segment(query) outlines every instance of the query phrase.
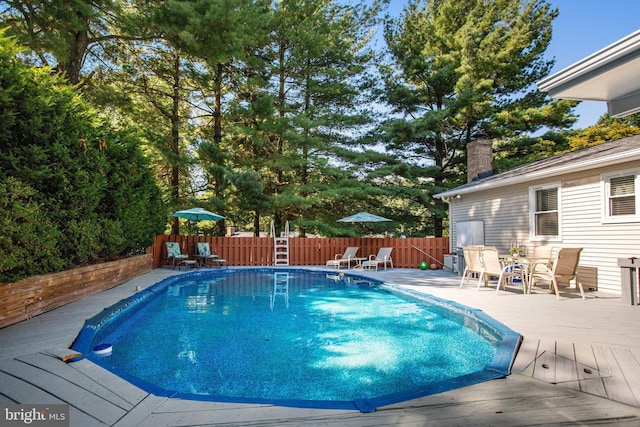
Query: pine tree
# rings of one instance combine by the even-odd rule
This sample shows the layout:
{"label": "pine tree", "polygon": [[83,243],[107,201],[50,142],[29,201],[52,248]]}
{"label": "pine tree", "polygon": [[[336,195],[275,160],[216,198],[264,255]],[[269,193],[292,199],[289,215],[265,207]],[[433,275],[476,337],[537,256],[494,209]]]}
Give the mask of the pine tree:
{"label": "pine tree", "polygon": [[331,187],[342,184],[344,193],[349,187],[354,195],[360,191],[360,182],[344,174],[349,158],[354,156],[353,149],[355,138],[361,128],[371,122],[368,111],[359,107],[372,84],[371,76],[367,75],[367,67],[375,58],[367,45],[379,6],[346,5],[326,0],[303,2],[284,0],[275,5],[273,24],[273,38],[269,46],[271,94],[275,101],[275,121],[268,137],[270,158],[265,165],[268,170],[263,172],[263,176],[270,176],[266,186],[272,197],[272,210],[276,224],[283,225],[285,220],[298,220],[304,234],[306,226],[315,227],[322,223],[335,221],[336,217],[327,214],[327,206],[334,203],[337,195]]}
{"label": "pine tree", "polygon": [[[548,3],[538,0],[439,0],[427,2],[416,0],[407,5],[400,18],[386,22],[385,34],[393,64],[382,70],[386,78],[386,100],[397,117],[385,123],[382,132],[388,150],[396,154],[399,162],[412,165],[410,178],[421,177],[421,188],[430,195],[464,182],[466,144],[481,136],[493,139],[513,137],[535,131],[543,127],[565,126],[571,122],[568,114],[572,103],[551,100],[534,87],[534,83],[548,74],[553,62],[542,58],[551,38],[551,23],[558,13]],[[433,216],[433,231],[436,236],[442,236],[446,207],[441,201],[432,199],[428,207]]]}

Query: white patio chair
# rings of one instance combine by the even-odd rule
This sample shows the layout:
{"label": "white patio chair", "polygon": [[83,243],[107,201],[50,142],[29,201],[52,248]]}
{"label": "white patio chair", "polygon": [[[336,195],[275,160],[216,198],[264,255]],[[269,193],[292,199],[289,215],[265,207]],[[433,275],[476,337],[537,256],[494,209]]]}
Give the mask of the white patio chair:
{"label": "white patio chair", "polygon": [[356,255],[359,247],[347,247],[343,254],[336,254],[333,259],[327,261],[326,264],[328,266],[335,266],[338,270],[345,263],[349,268],[352,261],[357,261]]}
{"label": "white patio chair", "polygon": [[469,279],[475,275],[480,275],[482,271],[482,265],[480,259],[480,250],[483,246],[473,245],[475,246],[466,246],[462,247],[463,251],[465,266],[460,284],[461,288],[464,284],[465,278],[467,279],[467,283],[469,283]]}
{"label": "white patio chair", "polygon": [[384,265],[385,271],[387,268],[387,264],[390,264],[391,268],[393,268],[393,262],[391,257],[391,253],[394,248],[384,247],[380,248],[377,255],[370,255],[368,260],[364,261],[361,265],[363,269],[366,268],[371,269],[373,266],[377,272],[379,265]]}
{"label": "white patio chair", "polygon": [[512,284],[514,278],[519,278],[521,281],[523,293],[526,293],[526,282],[522,272],[522,268],[514,263],[506,262],[502,262],[499,257],[498,251],[496,247],[484,247],[480,249],[480,259],[482,266],[482,271],[479,278],[477,288],[479,289],[482,280],[488,286],[490,276],[498,278],[496,289],[496,294],[498,294],[501,287],[505,288],[506,283]]}

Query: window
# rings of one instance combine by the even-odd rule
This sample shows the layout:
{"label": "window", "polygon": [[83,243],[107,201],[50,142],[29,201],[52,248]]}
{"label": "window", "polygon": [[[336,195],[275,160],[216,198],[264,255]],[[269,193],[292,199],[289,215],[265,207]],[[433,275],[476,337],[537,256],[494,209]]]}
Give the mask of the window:
{"label": "window", "polygon": [[623,222],[640,221],[640,213],[638,193],[640,189],[640,170],[630,170],[614,174],[603,175],[602,179],[603,187],[603,222]]}
{"label": "window", "polygon": [[529,200],[530,206],[530,227],[532,240],[558,240],[561,236],[560,211],[560,188],[559,184],[546,185],[548,186],[530,188]]}

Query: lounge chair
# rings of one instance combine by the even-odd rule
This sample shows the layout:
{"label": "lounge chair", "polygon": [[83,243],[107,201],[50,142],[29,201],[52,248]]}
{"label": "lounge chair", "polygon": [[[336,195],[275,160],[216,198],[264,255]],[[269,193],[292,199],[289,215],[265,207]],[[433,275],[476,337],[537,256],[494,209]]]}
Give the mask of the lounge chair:
{"label": "lounge chair", "polygon": [[336,254],[333,259],[327,261],[326,264],[328,266],[335,266],[338,270],[342,265],[346,264],[347,268],[349,268],[352,262],[357,262],[362,259],[356,258],[357,251],[360,248],[356,247],[347,247],[343,254]]}
{"label": "lounge chair", "polygon": [[577,271],[581,252],[584,248],[558,248],[557,253],[552,262],[552,266],[538,269],[531,274],[531,286],[535,285],[535,280],[549,282],[549,288],[553,287],[555,293],[558,300],[560,299],[558,283],[568,287],[571,280],[575,279],[576,286],[580,291],[582,299],[585,299],[583,286],[579,279]]}
{"label": "lounge chair", "polygon": [[385,271],[387,268],[387,264],[390,264],[391,268],[393,268],[393,264],[391,255],[393,248],[385,247],[380,248],[377,255],[370,255],[369,259],[361,263],[362,269],[366,268],[371,269],[373,266],[377,272],[379,265],[384,265]]}
{"label": "lounge chair", "polygon": [[198,259],[201,266],[206,266],[210,263],[212,265],[221,267],[223,264],[227,263],[227,259],[222,259],[216,254],[211,254],[210,246],[208,242],[197,242],[197,253],[196,258]]}
{"label": "lounge chair", "polygon": [[483,246],[474,245],[476,246],[466,246],[462,247],[463,251],[465,266],[460,284],[460,288],[464,285],[465,277],[469,284],[469,279],[475,275],[480,275],[482,272],[482,264],[480,260],[480,250]]}
{"label": "lounge chair", "polygon": [[[187,254],[181,254],[180,244],[177,242],[166,242],[167,256],[167,261],[171,261],[174,269],[184,263],[185,265],[188,264],[189,258]],[[192,262],[195,264],[195,261]]]}

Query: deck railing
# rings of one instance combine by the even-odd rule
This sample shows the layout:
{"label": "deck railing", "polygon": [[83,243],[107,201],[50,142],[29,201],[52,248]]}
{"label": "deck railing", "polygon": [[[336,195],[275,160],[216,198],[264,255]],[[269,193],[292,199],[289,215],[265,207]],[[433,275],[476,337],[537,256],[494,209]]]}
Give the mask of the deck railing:
{"label": "deck railing", "polygon": [[[435,264],[437,268],[442,268],[445,254],[449,254],[449,238],[289,238],[289,258],[291,266],[318,265],[325,265],[327,260],[334,258],[336,254],[342,254],[348,246],[359,246],[357,257],[366,257],[377,253],[381,247],[393,247],[392,257],[395,268],[417,268],[423,260],[429,265]],[[153,249],[153,269],[167,265],[166,241],[179,242],[182,252],[188,254],[191,259],[195,259],[197,242],[209,242],[211,251],[228,261],[228,266],[273,266],[274,241],[269,237],[234,237],[200,236],[157,235]]]}

